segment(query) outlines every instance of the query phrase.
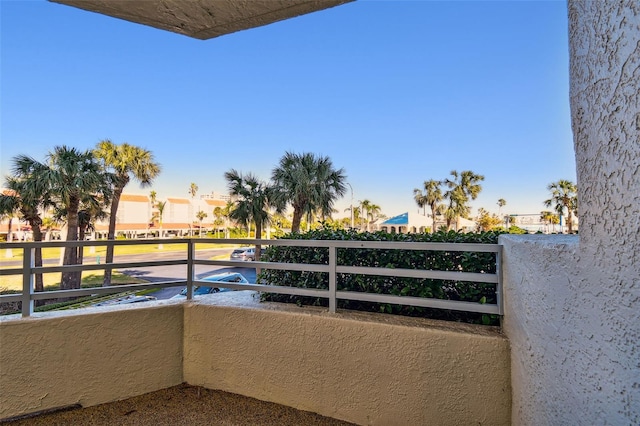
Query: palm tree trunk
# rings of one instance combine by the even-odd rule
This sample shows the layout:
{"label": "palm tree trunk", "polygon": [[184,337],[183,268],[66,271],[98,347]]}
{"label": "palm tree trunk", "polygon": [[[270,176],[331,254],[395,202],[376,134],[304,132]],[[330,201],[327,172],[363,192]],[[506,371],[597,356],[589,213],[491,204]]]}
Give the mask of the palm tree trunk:
{"label": "palm tree trunk", "polygon": [[[12,226],[13,215],[9,217],[8,227],[7,242],[10,243],[13,241]],[[8,258],[12,258],[13,256],[13,252],[11,248],[7,248],[5,252],[5,257]]]}
{"label": "palm tree trunk", "polygon": [[[40,292],[44,291],[43,284],[43,275],[40,273],[35,275],[35,291]],[[34,265],[37,267],[41,267],[43,263],[42,256],[42,249],[39,247],[35,249]],[[39,226],[37,224],[32,226],[33,237],[34,241],[42,241],[42,232]]]}
{"label": "palm tree trunk", "polygon": [[[78,214],[79,200],[75,197],[71,197],[68,209],[68,215],[67,236],[66,241],[78,241]],[[63,272],[61,278],[61,290],[69,289],[80,288],[80,272]],[[78,247],[65,247],[64,254],[63,265],[76,265],[78,257]]]}
{"label": "palm tree trunk", "polygon": [[303,210],[299,208],[295,207],[294,206],[294,210],[292,222],[292,227],[291,231],[292,233],[299,232],[300,228],[301,219],[303,214]]}
{"label": "palm tree trunk", "polygon": [[572,213],[570,209],[568,209],[567,221],[568,225],[568,233],[571,234],[572,234]]}
{"label": "palm tree trunk", "polygon": [[[116,216],[120,199],[123,189],[124,188],[119,186],[115,188],[111,205],[107,240],[115,240]],[[111,264],[113,263],[114,253],[114,246],[108,244],[105,259],[106,266],[104,271],[103,286],[110,286],[111,282],[112,272]]]}
{"label": "palm tree trunk", "polygon": [[[86,227],[84,226],[80,226],[79,229],[79,238],[80,242],[85,240],[86,231]],[[78,247],[78,264],[83,264],[84,247]]]}
{"label": "palm tree trunk", "polygon": [[432,217],[432,227],[431,232],[433,235],[436,231],[436,209],[434,208],[431,209]]}
{"label": "palm tree trunk", "polygon": [[[262,225],[263,224],[256,220],[255,225],[255,238],[259,240],[260,238],[261,240],[262,232]],[[257,244],[255,247],[255,253],[254,257],[256,261],[259,261],[261,256],[261,245]],[[256,268],[256,277],[261,273],[261,269],[260,268]]]}

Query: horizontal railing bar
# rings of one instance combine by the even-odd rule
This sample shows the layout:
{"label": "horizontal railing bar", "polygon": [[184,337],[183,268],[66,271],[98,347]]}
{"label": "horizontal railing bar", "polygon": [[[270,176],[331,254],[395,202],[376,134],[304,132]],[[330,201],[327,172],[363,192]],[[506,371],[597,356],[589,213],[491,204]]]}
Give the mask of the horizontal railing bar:
{"label": "horizontal railing bar", "polygon": [[159,266],[186,265],[188,260],[184,259],[179,259],[178,260],[148,261],[119,263],[86,265],[68,265],[46,266],[30,268],[32,273],[43,273],[66,272],[80,271],[99,270],[103,270],[107,268],[116,269]]}
{"label": "horizontal railing bar", "polygon": [[366,249],[398,249],[432,251],[481,252],[491,252],[496,253],[500,250],[498,244],[464,243],[405,242],[359,241],[315,240],[281,239],[273,240],[263,239],[259,240],[251,239],[186,239],[160,239],[126,240],[102,240],[80,241],[56,241],[0,243],[0,249],[13,248],[60,247],[70,247],[77,246],[81,247],[102,246],[139,245],[162,244],[168,245],[173,244],[187,244],[192,241],[196,246],[202,244],[213,245],[228,244],[233,246],[244,245],[253,246],[257,245],[268,246],[324,247],[333,247],[355,249],[361,248]]}
{"label": "horizontal railing bar", "polygon": [[498,283],[498,276],[495,274],[490,274],[448,271],[428,270],[396,269],[392,268],[376,267],[337,266],[336,273],[359,274],[366,275],[389,276],[412,278],[433,279],[459,281],[464,281],[490,283]]}
{"label": "horizontal railing bar", "polygon": [[97,240],[75,241],[45,241],[35,242],[37,241],[23,242],[0,243],[0,249],[15,248],[19,248],[56,247],[89,247],[94,246],[96,247],[113,245],[111,246],[131,245],[129,246],[142,245],[156,245],[161,244],[165,245],[178,244],[188,244],[191,239],[143,239],[139,240]]}
{"label": "horizontal railing bar", "polygon": [[292,295],[328,298],[328,290],[318,289],[311,289],[286,286],[279,286],[259,284],[249,283],[215,282],[199,280],[194,280],[194,285],[222,288],[229,288],[237,290],[248,290]]}
{"label": "horizontal railing bar", "polygon": [[10,269],[0,269],[0,276],[13,275],[23,275],[23,271],[24,272],[22,268],[14,268]]}
{"label": "horizontal railing bar", "polygon": [[185,280],[176,280],[174,281],[170,281],[138,284],[122,285],[103,287],[97,287],[78,289],[60,290],[33,293],[32,300],[54,299],[70,297],[76,297],[95,294],[107,294],[120,293],[128,291],[170,287],[187,285]]}
{"label": "horizontal railing bar", "polygon": [[322,272],[328,272],[329,268],[328,265],[314,264],[285,263],[275,262],[247,261],[208,260],[194,260],[194,265],[228,266],[241,267],[254,267],[262,269],[269,269],[286,270],[299,271]]}
{"label": "horizontal railing bar", "polygon": [[388,304],[406,305],[422,307],[453,310],[482,313],[491,314],[499,314],[498,306],[494,304],[484,304],[469,302],[430,298],[424,298],[408,296],[402,296],[346,291],[337,291],[335,296],[339,299],[355,300]]}
{"label": "horizontal railing bar", "polygon": [[467,243],[436,243],[404,242],[383,242],[361,241],[338,241],[337,248],[347,248],[352,249],[356,248],[367,249],[415,250],[428,251],[449,251],[462,252],[466,251],[473,252],[497,252],[497,245],[491,244]]}
{"label": "horizontal railing bar", "polygon": [[22,300],[22,295],[23,294],[20,293],[16,294],[0,295],[0,303],[11,302],[17,302]]}
{"label": "horizontal railing bar", "polygon": [[[232,239],[212,239],[208,241],[219,243],[242,245],[282,246],[315,247],[321,248],[332,247],[355,249],[361,248],[368,249],[391,249],[422,250],[426,251],[487,252],[498,253],[498,244],[467,243],[444,243],[422,242],[392,242],[370,241],[316,240],[280,239],[274,240]],[[208,244],[207,240],[198,239],[194,244]]]}

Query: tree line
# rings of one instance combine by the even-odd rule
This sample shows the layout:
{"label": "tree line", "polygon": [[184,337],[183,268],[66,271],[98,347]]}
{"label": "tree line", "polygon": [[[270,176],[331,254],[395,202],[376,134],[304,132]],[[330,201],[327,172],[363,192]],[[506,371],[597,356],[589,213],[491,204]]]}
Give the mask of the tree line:
{"label": "tree line", "polygon": [[[162,170],[150,151],[125,143],[119,145],[104,139],[91,150],[82,151],[66,146],[56,146],[42,162],[22,154],[13,158],[11,174],[5,180],[8,191],[0,195],[0,214],[11,217],[18,214],[31,226],[34,241],[42,241],[43,212],[52,210],[54,219],[66,223],[66,241],[81,241],[96,219],[109,218],[107,240],[115,239],[117,210],[123,190],[132,179],[148,187]],[[232,168],[224,174],[232,200],[225,210],[215,209],[213,213],[217,216],[226,215],[238,223],[246,225],[254,223],[257,239],[261,238],[262,228],[274,218],[270,211],[280,216],[290,205],[293,209],[292,232],[299,232],[303,216],[318,215],[322,218],[330,217],[334,210],[334,204],[346,191],[346,175],[344,169],[334,167],[329,157],[306,153],[286,152],[274,169],[269,182],[262,181],[251,173],[244,174]],[[74,265],[82,263],[82,247],[64,247],[63,265]],[[81,272],[62,272],[60,289],[80,288]],[[162,231],[162,214],[166,202],[157,202],[155,191],[151,191],[152,203],[157,210],[157,218]],[[112,268],[106,266],[102,285],[111,285]],[[109,266],[113,262],[114,247],[108,246],[105,262]],[[42,252],[39,247],[35,251],[35,266],[42,266]],[[42,274],[37,274],[35,291],[43,291]],[[193,182],[188,191],[194,198],[198,188]],[[196,216],[200,222],[208,215],[200,210]],[[380,207],[365,203],[371,214]]]}
{"label": "tree line", "polygon": [[[426,208],[430,209],[432,220],[431,232],[437,232],[437,217],[445,218],[447,230],[451,229],[453,223],[458,230],[458,222],[460,218],[468,218],[470,211],[469,201],[476,199],[482,188],[480,182],[484,180],[484,176],[468,170],[460,173],[455,170],[450,172],[451,177],[441,180],[432,179],[424,181],[423,187],[414,189],[414,200],[419,207],[423,209],[426,216]],[[578,205],[576,184],[568,180],[561,180],[550,183],[547,187],[551,194],[550,198],[542,202],[546,207],[550,207],[556,212],[544,211],[540,212],[540,220],[549,225],[561,223],[562,217],[566,215],[567,219],[568,232],[573,234],[573,216],[577,214]],[[477,231],[486,231],[508,225],[516,221],[514,216],[509,216],[505,219],[501,215],[501,210],[506,204],[506,200],[501,198],[497,202],[499,210],[498,215],[490,213],[483,208],[479,208],[477,218]]]}
{"label": "tree line", "polygon": [[[83,239],[85,233],[96,219],[109,217],[108,239],[115,239],[116,215],[122,191],[131,179],[138,180],[142,186],[149,186],[162,170],[150,151],[125,143],[118,145],[108,140],[103,140],[92,150],[81,151],[67,146],[56,146],[42,162],[25,155],[19,155],[13,158],[11,174],[4,179],[8,191],[0,195],[0,214],[12,216],[18,213],[31,226],[34,241],[42,241],[42,212],[52,210],[55,219],[66,223],[66,241],[77,241]],[[60,289],[80,288],[81,271],[61,273]],[[64,247],[63,265],[76,265],[82,262],[82,247]],[[43,291],[42,274],[36,274],[35,291]],[[42,266],[41,248],[36,248],[34,261],[36,266]],[[113,263],[113,245],[107,248],[106,263]],[[106,268],[104,278],[104,285],[109,285],[111,280],[111,268]]]}
{"label": "tree line", "polygon": [[[273,169],[269,181],[262,180],[252,173],[243,173],[232,168],[224,174],[230,196],[234,201],[228,217],[243,225],[255,224],[255,237],[260,240],[264,226],[270,223],[272,219],[271,210],[280,215],[290,206],[293,210],[291,233],[299,232],[303,216],[319,215],[322,219],[330,217],[334,210],[334,203],[346,193],[346,175],[344,169],[336,169],[329,157],[306,153],[286,152]],[[259,245],[256,249],[256,260],[260,255]]]}
{"label": "tree line", "polygon": [[[138,181],[142,187],[149,186],[162,170],[150,151],[127,143],[117,144],[103,139],[91,150],[81,151],[64,145],[55,147],[42,163],[24,154],[13,158],[11,175],[5,179],[8,192],[0,195],[0,214],[12,217],[17,213],[31,226],[34,241],[42,241],[42,230],[47,218],[42,218],[42,212],[52,210],[54,219],[66,222],[66,241],[82,240],[96,219],[109,218],[108,240],[115,239],[117,210],[123,190],[131,180]],[[253,174],[230,169],[224,175],[232,201],[225,209],[217,208],[212,211],[218,222],[222,216],[245,226],[254,224],[256,238],[260,239],[265,225],[284,220],[283,214],[290,206],[293,210],[290,232],[299,232],[303,218],[319,217],[323,221],[331,218],[336,201],[347,193],[346,170],[335,168],[329,157],[306,153],[285,152],[273,170],[269,181],[262,180]],[[447,179],[425,181],[422,189],[414,188],[414,200],[420,208],[430,209],[433,220],[432,233],[436,230],[436,216],[444,217],[447,229],[459,228],[459,218],[469,216],[470,210],[469,202],[476,199],[482,188],[483,176],[468,170],[460,172],[453,170]],[[577,212],[576,186],[571,181],[561,180],[548,186],[552,197],[544,202],[547,207],[553,207],[559,216],[567,211],[568,232],[572,232],[572,215]],[[358,225],[368,232],[370,223],[381,217],[380,206],[364,199],[356,206],[350,206],[350,226]],[[81,264],[83,251],[81,247],[64,247],[63,265]],[[61,289],[80,288],[81,272],[62,272]],[[156,193],[151,191],[152,204],[156,207],[161,231],[164,202],[156,202]],[[114,247],[108,246],[105,261],[107,265],[113,263]],[[110,285],[112,269],[106,266],[103,285]],[[42,252],[37,248],[34,259],[36,266],[42,266]],[[36,276],[36,291],[43,291],[42,274]],[[541,212],[541,219],[550,223],[554,220],[550,212]],[[199,187],[192,182],[189,192],[194,198]],[[200,222],[208,215],[200,210],[196,216]],[[501,209],[507,202],[501,198],[497,203]]]}
{"label": "tree line", "polygon": [[470,212],[469,202],[476,199],[482,189],[480,182],[484,180],[484,176],[469,170],[459,172],[455,170],[450,172],[450,177],[442,180],[436,180],[432,179],[424,181],[423,188],[414,188],[414,199],[418,206],[425,209],[425,216],[427,206],[431,210],[432,224],[431,231],[436,233],[437,227],[436,220],[437,216],[443,216],[446,221],[446,228],[450,230],[453,224],[458,231],[459,227],[459,219],[468,217]]}

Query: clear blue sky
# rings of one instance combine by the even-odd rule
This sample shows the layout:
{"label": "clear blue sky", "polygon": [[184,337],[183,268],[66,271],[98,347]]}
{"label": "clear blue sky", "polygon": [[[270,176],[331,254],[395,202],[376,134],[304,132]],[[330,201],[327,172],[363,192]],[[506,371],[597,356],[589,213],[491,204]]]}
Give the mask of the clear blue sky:
{"label": "clear blue sky", "polygon": [[[0,173],[7,175],[13,155],[27,154],[41,161],[54,146],[63,144],[89,150],[101,139],[130,143],[152,150],[164,170],[152,187],[160,197],[186,196],[191,181],[199,185],[200,193],[227,192],[223,174],[231,167],[266,179],[286,150],[326,155],[345,170],[354,191],[354,201],[368,199],[381,206],[387,217],[416,209],[412,191],[427,179],[445,179],[451,170],[471,170],[485,176],[482,193],[471,206],[497,212],[497,199],[507,200],[503,213],[539,213],[548,194],[546,184],[561,179],[576,180],[569,108],[567,14],[565,1],[440,1],[360,1],[266,26],[203,41],[49,2],[0,0],[1,32],[1,74]],[[125,192],[146,194],[150,191],[131,182]],[[350,193],[337,204],[342,217],[351,200]]]}

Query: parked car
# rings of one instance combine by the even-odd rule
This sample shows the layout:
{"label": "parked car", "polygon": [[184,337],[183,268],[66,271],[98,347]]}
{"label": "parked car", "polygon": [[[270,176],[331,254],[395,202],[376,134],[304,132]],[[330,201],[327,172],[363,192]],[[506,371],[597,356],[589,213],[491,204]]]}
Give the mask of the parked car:
{"label": "parked car", "polygon": [[255,260],[255,247],[247,248],[234,249],[230,256],[230,260],[252,261]]}
{"label": "parked car", "polygon": [[[223,283],[223,282],[246,283],[250,283],[242,274],[229,272],[212,275],[201,279],[205,281]],[[194,296],[199,296],[228,291],[232,291],[232,289],[209,286],[194,286],[193,294]],[[172,299],[186,299],[187,289],[185,286],[178,295],[172,296]]]}
{"label": "parked car", "polygon": [[144,302],[156,300],[156,297],[144,295],[143,296],[131,295],[125,295],[127,296],[118,297],[101,302],[97,303],[91,306],[103,306],[120,305],[127,304]]}

